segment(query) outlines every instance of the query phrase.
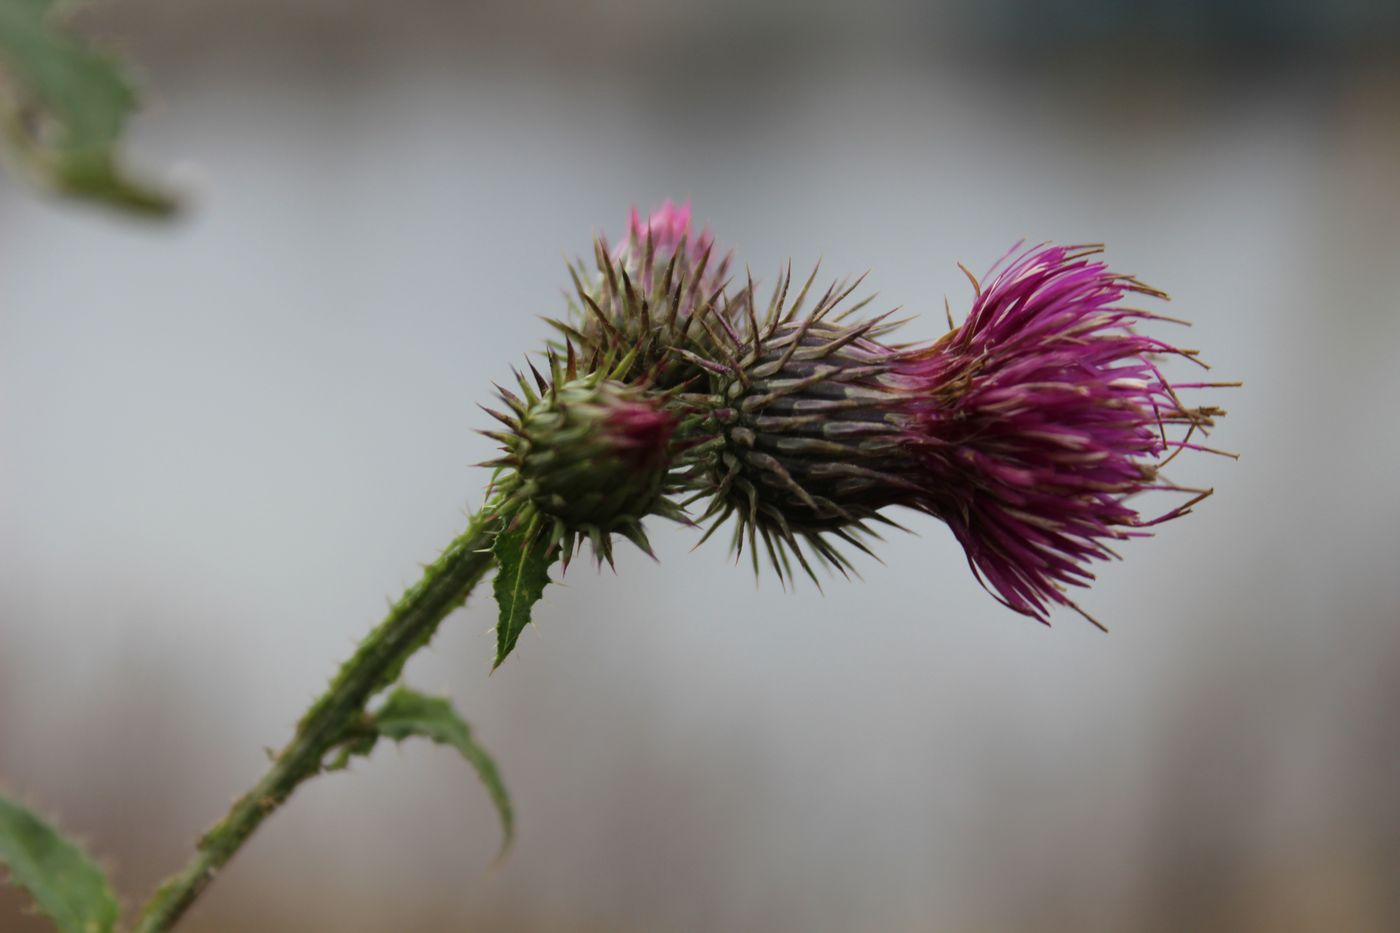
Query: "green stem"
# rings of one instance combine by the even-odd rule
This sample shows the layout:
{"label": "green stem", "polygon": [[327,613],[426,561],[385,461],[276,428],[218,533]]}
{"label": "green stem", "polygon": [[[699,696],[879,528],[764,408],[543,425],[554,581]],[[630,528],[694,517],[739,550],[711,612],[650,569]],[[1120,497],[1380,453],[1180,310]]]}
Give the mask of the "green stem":
{"label": "green stem", "polygon": [[490,547],[490,529],[496,513],[488,506],[472,517],[467,528],[424,573],[419,582],[405,592],[386,617],[362,642],[352,657],[344,663],[325,693],[305,712],[290,743],[276,756],[270,769],[201,839],[194,855],[185,868],[162,885],[139,915],[133,933],[161,933],[170,929],[255,830],[304,781],[320,772],[327,754],[343,741],[374,694],[396,681],[407,659],[430,640],[441,621],[462,603],[494,562]]}

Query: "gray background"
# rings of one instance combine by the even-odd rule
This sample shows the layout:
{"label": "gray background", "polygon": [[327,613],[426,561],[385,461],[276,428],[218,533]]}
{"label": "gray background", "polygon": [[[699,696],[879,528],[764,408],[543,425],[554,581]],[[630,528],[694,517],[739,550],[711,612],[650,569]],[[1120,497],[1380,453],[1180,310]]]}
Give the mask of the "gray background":
{"label": "gray background", "polygon": [[[1004,610],[979,588],[947,530],[920,516],[860,568],[865,580],[785,593],[679,527],[656,527],[659,565],[626,548],[615,576],[579,563],[545,597],[514,658],[491,677],[493,606],[481,593],[409,669],[416,685],[452,695],[499,760],[520,812],[516,851],[492,870],[498,832],[487,799],[452,752],[413,743],[306,786],[227,869],[182,930],[439,931],[1385,930],[1400,927],[1400,753],[1394,716],[1400,697],[1396,260],[1400,257],[1400,69],[1393,12],[1379,4],[931,4],[374,4],[119,0],[83,22],[140,61],[151,101],[133,129],[133,163],[170,173],[190,197],[184,218],[159,227],[44,198],[0,180],[0,781],[84,836],[133,900],[184,860],[192,840],[257,774],[338,662],[478,503],[489,447],[475,403],[548,333],[536,316],[560,311],[565,255],[587,253],[592,233],[621,234],[627,208],[680,197],[766,281],[786,258],[840,275],[869,269],[881,303],[918,313],[911,337],[940,331],[944,295],[965,311],[970,293],[955,261],[982,271],[1016,240],[1107,241],[1112,265],[1168,290],[1218,375],[1247,381],[1214,439],[1244,459],[1181,458],[1173,477],[1219,490],[1196,514],[1131,547],[1082,602],[1114,630],[1105,637],[1068,612],[1049,630]],[[8,891],[0,899],[4,933],[45,930]]]}

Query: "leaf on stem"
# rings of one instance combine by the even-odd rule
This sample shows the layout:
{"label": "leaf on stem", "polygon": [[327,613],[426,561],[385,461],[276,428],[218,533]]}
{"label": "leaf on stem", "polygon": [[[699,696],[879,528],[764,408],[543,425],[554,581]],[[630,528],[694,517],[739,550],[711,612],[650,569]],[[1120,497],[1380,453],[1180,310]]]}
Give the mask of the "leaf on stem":
{"label": "leaf on stem", "polygon": [[170,195],[130,179],[120,167],[117,148],[126,119],[137,108],[137,97],[126,71],[113,57],[99,53],[62,27],[61,18],[73,4],[48,0],[0,0],[0,124],[6,149],[38,182],[64,194],[95,200],[132,211],[154,215],[168,214],[176,207]]}
{"label": "leaf on stem", "polygon": [[0,866],[7,868],[12,881],[29,892],[38,908],[51,919],[62,933],[111,933],[119,917],[119,906],[101,869],[88,858],[79,847],[50,824],[19,803],[0,795]]}
{"label": "leaf on stem", "polygon": [[381,737],[399,742],[411,737],[422,737],[456,749],[474,769],[491,797],[502,826],[503,838],[500,854],[504,855],[513,838],[514,818],[510,800],[494,760],[473,738],[470,727],[447,699],[427,696],[404,686],[398,686],[386,699],[377,711],[365,717],[342,744],[340,755],[327,767],[332,770],[344,768],[352,756],[368,757]]}
{"label": "leaf on stem", "polygon": [[540,599],[548,581],[548,568],[559,556],[559,549],[553,545],[547,535],[538,533],[536,524],[530,521],[513,528],[508,524],[496,537],[493,548],[498,568],[493,584],[493,590],[499,609],[498,624],[496,628],[497,650],[493,670],[499,666],[514,648],[523,629],[530,621],[532,605]]}

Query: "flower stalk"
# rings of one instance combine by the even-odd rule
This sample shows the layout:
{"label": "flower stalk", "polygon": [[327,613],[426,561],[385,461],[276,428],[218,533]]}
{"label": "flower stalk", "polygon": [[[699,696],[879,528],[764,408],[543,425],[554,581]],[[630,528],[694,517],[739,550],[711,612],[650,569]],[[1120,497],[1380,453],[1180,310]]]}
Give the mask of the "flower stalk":
{"label": "flower stalk", "polygon": [[497,519],[494,507],[488,505],[472,516],[465,531],[445,549],[439,558],[425,568],[422,578],[395,603],[384,620],[362,641],[355,653],[342,666],[324,694],[304,713],[290,742],[277,755],[269,769],[200,840],[194,856],[180,872],[165,882],[143,908],[133,933],[162,933],[172,928],[223,867],[231,859],[268,816],[281,806],[301,783],[323,771],[328,756],[355,735],[370,698],[396,681],[407,659],[430,640],[441,622],[462,604],[495,561],[490,548]]}

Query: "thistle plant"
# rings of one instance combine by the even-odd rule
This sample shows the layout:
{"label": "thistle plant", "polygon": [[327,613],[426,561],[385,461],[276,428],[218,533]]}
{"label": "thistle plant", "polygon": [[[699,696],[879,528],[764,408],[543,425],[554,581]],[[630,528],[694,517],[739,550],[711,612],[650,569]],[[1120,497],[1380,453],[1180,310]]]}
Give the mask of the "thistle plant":
{"label": "thistle plant", "polygon": [[[1114,548],[1194,509],[1212,490],[1176,484],[1164,471],[1183,452],[1224,453],[1202,443],[1224,410],[1185,400],[1184,394],[1238,383],[1168,381],[1162,366],[1172,358],[1203,367],[1198,354],[1145,331],[1182,322],[1135,305],[1167,296],[1105,265],[1100,248],[1044,245],[1008,254],[982,282],[969,273],[973,301],[960,325],[945,302],[949,331],[925,343],[897,342],[898,319],[866,312],[872,299],[857,297],[863,278],[817,287],[817,270],[796,286],[788,267],[762,302],[752,277],[733,282],[709,232],[693,233],[689,206],[668,203],[645,220],[634,210],[622,244],[594,241],[591,266],[575,262],[556,336],[486,411],[498,424],[483,431],[500,444],[481,509],[345,664],[261,778],[201,839],[189,864],[161,887],[133,921],[138,933],[169,930],[258,826],[305,780],[369,753],[382,738],[424,737],[456,747],[486,783],[509,841],[515,815],[495,765],[447,701],[424,696],[399,682],[405,664],[493,568],[497,615],[495,668],[512,654],[544,588],[587,543],[598,565],[610,563],[619,537],[652,554],[645,525],[656,517],[708,525],[700,540],[731,524],[735,554],[748,550],[755,573],[766,562],[784,585],[802,575],[820,584],[820,570],[850,576],[859,552],[874,556],[882,527],[895,527],[899,507],[940,518],[960,542],[976,579],[1009,609],[1047,624],[1056,606],[1090,617],[1069,594],[1093,581],[1092,564],[1118,556]],[[0,798],[0,858],[65,932],[116,930],[118,911],[101,873],[44,821]],[[1184,497],[1158,514],[1139,512],[1136,497],[1153,491]]]}

